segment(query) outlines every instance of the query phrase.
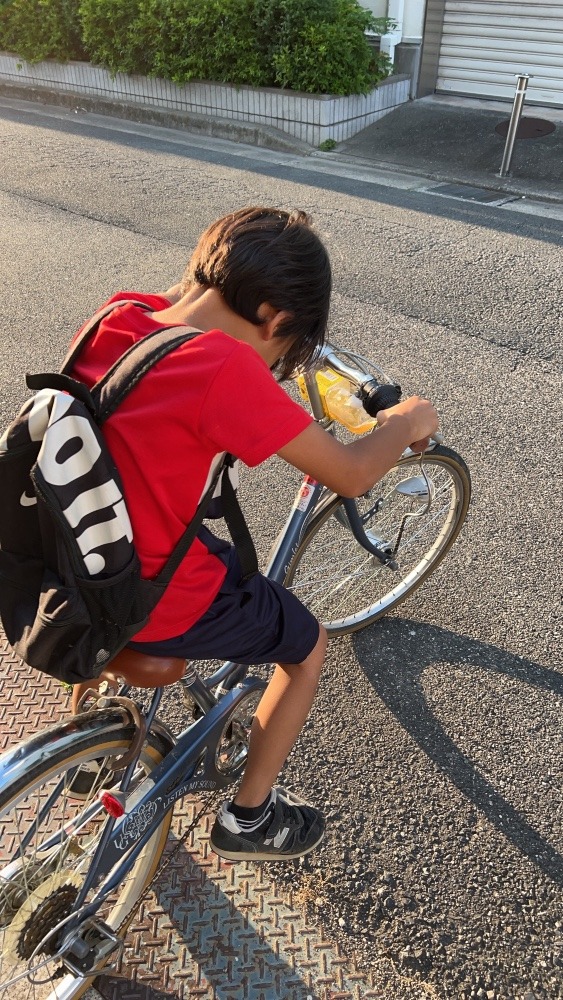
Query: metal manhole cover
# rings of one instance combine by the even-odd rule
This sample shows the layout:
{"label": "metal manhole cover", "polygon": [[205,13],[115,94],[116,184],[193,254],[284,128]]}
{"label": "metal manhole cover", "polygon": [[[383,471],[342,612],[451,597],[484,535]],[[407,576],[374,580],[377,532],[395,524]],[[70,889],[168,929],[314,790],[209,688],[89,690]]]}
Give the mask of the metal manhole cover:
{"label": "metal manhole cover", "polygon": [[[555,124],[546,120],[537,118],[523,117],[520,121],[516,134],[516,138],[526,139],[543,137],[555,131]],[[495,126],[495,132],[501,136],[506,137],[509,126],[509,119],[501,122]]]}

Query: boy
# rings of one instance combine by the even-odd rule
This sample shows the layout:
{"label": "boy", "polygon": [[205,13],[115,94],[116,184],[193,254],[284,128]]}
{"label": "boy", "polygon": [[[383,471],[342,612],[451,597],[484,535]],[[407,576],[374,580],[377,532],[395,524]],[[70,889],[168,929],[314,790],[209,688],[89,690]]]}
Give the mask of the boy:
{"label": "boy", "polygon": [[[104,434],[121,475],[144,577],[155,577],[191,518],[223,453],[230,452],[252,467],[275,453],[341,495],[356,496],[365,492],[392,467],[407,445],[420,449],[437,427],[437,413],[428,401],[414,397],[381,414],[378,428],[365,437],[345,446],[324,431],[277,383],[273,371],[283,380],[309,361],[326,334],[332,276],[327,252],[304,212],[255,207],[237,211],[215,222],[202,234],[181,283],[162,295],[118,294],[115,301],[131,296],[151,306],[148,312],[132,305],[117,308],[104,321],[76,364],[74,375],[91,386],[131,344],[163,325],[189,325],[205,332],[171,353],[150,371],[104,426]],[[211,833],[211,847],[229,861],[295,858],[313,850],[324,836],[324,820],[318,811],[273,785],[307,717],[316,691],[326,647],[326,631],[289,591],[258,574],[242,582],[235,550],[203,527],[147,624],[130,646],[153,655],[277,664],[253,721],[247,766],[235,799],[222,805]]]}

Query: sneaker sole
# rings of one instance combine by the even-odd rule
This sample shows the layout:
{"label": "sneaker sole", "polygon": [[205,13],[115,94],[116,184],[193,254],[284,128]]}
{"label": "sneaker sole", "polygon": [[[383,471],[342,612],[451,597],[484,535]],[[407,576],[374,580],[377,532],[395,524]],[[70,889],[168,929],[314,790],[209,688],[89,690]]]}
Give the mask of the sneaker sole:
{"label": "sneaker sole", "polygon": [[233,862],[244,861],[279,861],[296,859],[305,856],[316,848],[324,838],[324,830],[315,842],[305,849],[295,853],[258,852],[232,852],[215,846],[210,838],[210,846],[215,853],[220,857],[225,860]]}

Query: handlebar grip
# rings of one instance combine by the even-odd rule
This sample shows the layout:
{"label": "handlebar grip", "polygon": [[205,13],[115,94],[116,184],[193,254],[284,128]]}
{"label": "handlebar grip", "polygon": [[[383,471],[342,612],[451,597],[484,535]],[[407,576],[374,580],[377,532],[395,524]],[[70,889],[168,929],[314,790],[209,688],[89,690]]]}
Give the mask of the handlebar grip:
{"label": "handlebar grip", "polygon": [[362,391],[362,404],[364,408],[370,416],[375,417],[380,410],[389,408],[398,404],[401,397],[401,387],[396,384],[387,383],[376,385],[369,389]]}

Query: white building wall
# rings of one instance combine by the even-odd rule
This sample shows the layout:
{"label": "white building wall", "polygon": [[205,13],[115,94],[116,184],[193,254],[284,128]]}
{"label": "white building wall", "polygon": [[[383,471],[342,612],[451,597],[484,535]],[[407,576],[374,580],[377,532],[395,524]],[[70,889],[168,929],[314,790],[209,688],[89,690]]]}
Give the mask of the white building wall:
{"label": "white building wall", "polygon": [[406,42],[421,42],[423,36],[423,32],[425,12],[425,0],[405,0],[403,31],[403,40]]}
{"label": "white building wall", "polygon": [[[404,5],[403,28],[403,40],[406,42],[420,42],[423,34],[423,29],[425,9],[425,0],[405,0]],[[387,16],[389,4],[387,0],[360,0],[361,5],[370,10],[378,17],[382,17]]]}
{"label": "white building wall", "polygon": [[361,6],[368,9],[378,17],[386,16],[387,12],[387,0],[360,0]]}

